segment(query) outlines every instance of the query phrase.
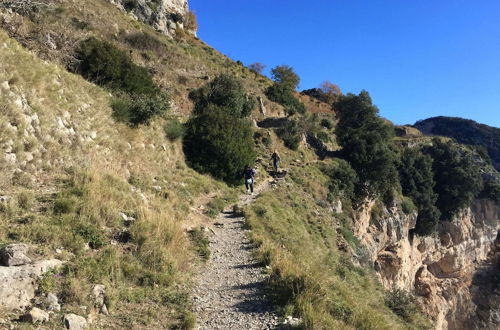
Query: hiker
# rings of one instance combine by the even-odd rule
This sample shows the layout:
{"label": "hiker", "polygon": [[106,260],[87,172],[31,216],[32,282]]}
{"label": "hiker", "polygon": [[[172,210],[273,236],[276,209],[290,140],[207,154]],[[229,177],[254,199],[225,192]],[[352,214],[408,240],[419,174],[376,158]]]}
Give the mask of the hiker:
{"label": "hiker", "polygon": [[279,163],[281,159],[277,151],[278,150],[274,150],[274,152],[271,157],[275,174],[276,177],[278,175]]}
{"label": "hiker", "polygon": [[249,193],[253,194],[253,191],[254,177],[256,173],[256,172],[254,169],[247,165],[244,170],[243,174],[245,181],[246,190],[247,194]]}

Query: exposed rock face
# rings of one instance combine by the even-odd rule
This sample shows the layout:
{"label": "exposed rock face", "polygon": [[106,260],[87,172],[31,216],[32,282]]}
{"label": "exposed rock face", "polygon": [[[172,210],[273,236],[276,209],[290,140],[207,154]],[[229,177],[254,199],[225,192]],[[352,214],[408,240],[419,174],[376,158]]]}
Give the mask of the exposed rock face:
{"label": "exposed rock face", "polygon": [[27,307],[30,305],[30,301],[35,297],[36,287],[38,278],[48,271],[62,264],[62,262],[53,258],[52,260],[39,261],[32,264],[14,267],[0,267],[0,308],[11,309],[19,309]]}
{"label": "exposed rock face", "polygon": [[464,325],[474,312],[478,303],[472,296],[471,289],[472,280],[479,266],[488,259],[488,255],[492,250],[500,225],[500,205],[488,200],[476,200],[470,208],[464,211],[452,221],[441,224],[436,235],[427,237],[413,236],[411,232],[415,225],[417,214],[406,215],[399,212],[396,208],[385,210],[385,215],[377,219],[371,218],[370,213],[373,203],[369,203],[365,209],[359,213],[355,222],[355,235],[363,242],[367,249],[367,258],[373,263],[383,285],[387,288],[398,287],[415,293],[419,298],[425,311],[434,319],[436,329],[463,329]]}
{"label": "exposed rock face", "polygon": [[24,265],[30,263],[31,263],[31,259],[25,255],[28,253],[29,247],[25,244],[10,244],[0,250],[0,264],[7,267]]}
{"label": "exposed rock face", "polygon": [[64,317],[64,324],[66,328],[66,329],[75,330],[83,330],[88,328],[87,322],[85,318],[81,316],[74,314],[66,314]]}
{"label": "exposed rock face", "polygon": [[[187,0],[137,0],[133,1],[127,0],[109,0],[113,3],[117,5],[122,9],[129,12],[141,21],[152,26],[157,30],[168,35],[173,35],[177,28],[184,29],[185,27],[186,14],[189,12]],[[188,30],[188,32],[194,33],[197,31],[192,31]]]}

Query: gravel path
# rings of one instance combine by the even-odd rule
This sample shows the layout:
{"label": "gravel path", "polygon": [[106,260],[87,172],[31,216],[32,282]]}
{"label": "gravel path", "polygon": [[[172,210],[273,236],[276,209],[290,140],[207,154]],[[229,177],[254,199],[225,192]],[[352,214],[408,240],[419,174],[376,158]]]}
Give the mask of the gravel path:
{"label": "gravel path", "polygon": [[[235,217],[229,212],[223,212],[215,221],[214,233],[210,232],[210,243],[211,257],[200,269],[193,292],[194,311],[197,315],[197,329],[275,329],[279,323],[278,316],[274,313],[273,308],[264,293],[264,288],[266,277],[262,266],[256,263],[251,254],[252,245],[247,236],[248,230],[244,229],[245,218],[241,217]],[[241,196],[239,205],[243,206],[252,203],[259,192],[265,190],[269,187],[269,182],[265,182],[255,191],[254,196],[246,195]]]}

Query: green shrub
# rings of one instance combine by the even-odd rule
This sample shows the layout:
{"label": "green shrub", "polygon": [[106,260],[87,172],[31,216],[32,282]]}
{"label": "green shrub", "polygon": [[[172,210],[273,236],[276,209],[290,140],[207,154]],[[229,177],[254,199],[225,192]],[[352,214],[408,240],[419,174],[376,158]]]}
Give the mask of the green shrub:
{"label": "green shrub", "polygon": [[137,8],[138,8],[139,4],[137,0],[126,0],[123,5],[125,9],[125,10],[129,12]]}
{"label": "green shrub", "polygon": [[394,189],[399,184],[397,171],[395,165],[395,155],[391,148],[393,130],[378,114],[378,110],[373,104],[368,92],[362,91],[359,95],[349,94],[340,96],[334,107],[339,112],[339,121],[336,129],[337,139],[342,148],[343,158],[347,160],[357,173],[359,178],[359,183],[356,188],[356,195],[361,197],[374,196],[384,196],[386,192]]}
{"label": "green shrub", "polygon": [[147,33],[139,32],[128,34],[123,38],[129,45],[139,50],[144,51],[151,51],[159,53],[165,51],[166,49],[165,45],[157,38],[151,34]]}
{"label": "green shrub", "polygon": [[205,260],[208,260],[210,256],[209,241],[202,230],[198,228],[189,232],[191,241],[192,241],[195,246],[195,251],[196,249],[197,254]]}
{"label": "green shrub", "polygon": [[244,117],[250,115],[252,101],[247,99],[240,83],[229,76],[220,76],[205,86],[191,93],[190,97],[195,103],[195,112],[186,125],[186,132],[183,145],[188,164],[196,170],[202,173],[209,173],[216,178],[221,179],[229,183],[234,184],[241,182],[242,172],[245,166],[253,164],[255,156],[252,127],[251,122]]}
{"label": "green shrub", "polygon": [[280,104],[284,106],[286,111],[289,116],[293,115],[297,113],[304,114],[306,111],[305,105],[300,101],[293,95],[293,90],[286,86],[286,85],[275,83],[266,90],[266,96],[272,101]]}
{"label": "green shrub", "polygon": [[77,228],[76,233],[81,236],[84,240],[88,242],[89,246],[93,249],[98,249],[105,245],[106,245],[106,240],[104,236],[95,226],[89,225],[84,225],[82,224]]}
{"label": "green shrub", "polygon": [[479,196],[482,198],[486,198],[498,202],[500,201],[500,182],[496,179],[491,179],[489,180],[484,180],[484,187],[482,191]]}
{"label": "green shrub", "polygon": [[73,198],[60,196],[55,200],[53,210],[55,214],[66,214],[74,212],[76,207],[76,202]]}
{"label": "green shrub", "polygon": [[170,141],[174,141],[178,139],[183,137],[185,133],[185,129],[184,125],[177,120],[175,119],[171,119],[173,120],[168,121],[164,128],[165,133],[167,137]]}
{"label": "green shrub", "polygon": [[164,114],[169,108],[170,104],[169,103],[170,97],[164,92],[159,92],[153,95],[134,94],[130,95],[123,95],[114,99],[112,102],[111,106],[113,110],[113,116],[118,120],[129,124],[132,126],[136,126],[140,124],[148,124],[153,117],[155,116]]}
{"label": "green shrub", "polygon": [[248,117],[256,104],[255,100],[247,95],[244,89],[242,82],[229,75],[221,74],[212,81],[200,88],[190,92],[189,97],[195,104],[194,113],[196,115],[200,115],[209,110],[209,104],[220,108],[224,108],[227,112],[235,117]]}
{"label": "green shrub", "polygon": [[290,119],[282,128],[275,130],[279,138],[282,139],[286,147],[293,150],[297,150],[301,140],[301,134],[300,129],[296,121]]}
{"label": "green shrub", "polygon": [[470,152],[451,142],[442,142],[438,139],[434,139],[432,146],[425,148],[425,152],[431,156],[433,160],[432,167],[436,184],[434,190],[438,195],[436,205],[441,212],[441,220],[450,220],[459,210],[469,206],[482,189],[483,184],[479,167],[475,163]]}
{"label": "green shrub", "polygon": [[157,88],[147,70],[133,63],[129,56],[124,52],[107,42],[101,41],[93,37],[81,42],[76,51],[76,56],[80,61],[78,69],[81,74],[88,80],[100,85],[129,93],[146,94],[153,94],[157,92]]}
{"label": "green shrub", "polygon": [[219,198],[215,198],[208,203],[206,207],[205,214],[213,218],[219,215],[223,210],[225,206],[225,201]]}
{"label": "green shrub", "polygon": [[394,289],[386,294],[385,300],[385,304],[396,314],[406,321],[411,322],[414,315],[418,313],[418,308],[415,301],[415,298],[409,293],[400,289]]}
{"label": "green shrub", "polygon": [[272,78],[275,82],[277,84],[284,86],[291,91],[296,89],[300,82],[300,78],[295,72],[293,68],[287,65],[280,65],[272,68],[271,73]]}
{"label": "green shrub", "polygon": [[330,169],[326,170],[326,174],[330,177],[329,192],[334,196],[341,196],[349,200],[353,200],[355,196],[354,193],[356,184],[358,183],[358,176],[354,170],[346,160],[337,159],[338,165]]}
{"label": "green shrub", "polygon": [[33,192],[29,191],[30,190],[26,190],[21,192],[17,195],[17,201],[18,205],[21,209],[28,210],[33,206],[34,200],[35,198]]}
{"label": "green shrub", "polygon": [[331,141],[330,136],[329,137],[328,133],[322,131],[317,133],[317,138],[321,141],[325,143],[327,143]]}
{"label": "green shrub", "polygon": [[320,125],[321,123],[321,126],[328,129],[332,129],[333,128],[333,124],[330,120],[326,119],[322,119]]}
{"label": "green shrub", "polygon": [[416,207],[411,198],[405,197],[404,197],[401,205],[402,209],[405,214],[410,214],[414,212],[416,208]]}

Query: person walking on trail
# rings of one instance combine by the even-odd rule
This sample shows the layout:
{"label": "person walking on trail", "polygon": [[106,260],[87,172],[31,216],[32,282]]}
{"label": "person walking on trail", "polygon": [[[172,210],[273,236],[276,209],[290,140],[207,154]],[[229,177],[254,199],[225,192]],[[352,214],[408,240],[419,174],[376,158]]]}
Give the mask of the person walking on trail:
{"label": "person walking on trail", "polygon": [[279,155],[277,150],[274,150],[274,151],[271,157],[273,165],[275,177],[276,176],[278,175],[279,166],[279,162],[280,164],[281,159]]}
{"label": "person walking on trail", "polygon": [[253,194],[253,189],[254,179],[256,172],[254,169],[249,166],[246,166],[244,171],[243,174],[245,180],[246,192],[252,194]]}

